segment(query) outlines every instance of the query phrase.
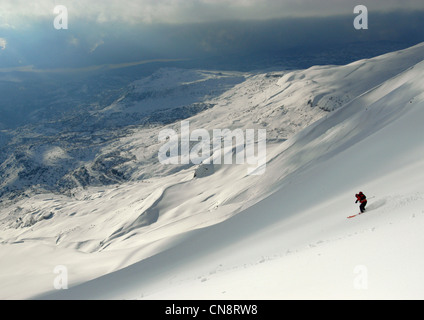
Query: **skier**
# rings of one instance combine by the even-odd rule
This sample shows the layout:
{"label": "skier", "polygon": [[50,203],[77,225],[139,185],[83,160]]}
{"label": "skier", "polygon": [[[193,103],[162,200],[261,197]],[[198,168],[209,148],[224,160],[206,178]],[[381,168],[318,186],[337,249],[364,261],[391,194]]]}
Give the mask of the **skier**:
{"label": "skier", "polygon": [[364,213],[366,209],[365,208],[367,204],[367,199],[365,195],[363,192],[359,192],[359,193],[355,195],[357,199],[355,203],[361,202],[359,203],[361,203],[360,207],[361,213]]}

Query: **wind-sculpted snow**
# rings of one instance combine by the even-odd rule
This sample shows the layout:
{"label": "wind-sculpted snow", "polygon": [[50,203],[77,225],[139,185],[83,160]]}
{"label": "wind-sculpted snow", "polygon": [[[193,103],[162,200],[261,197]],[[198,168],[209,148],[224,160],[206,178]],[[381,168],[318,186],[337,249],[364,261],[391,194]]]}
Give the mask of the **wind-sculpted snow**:
{"label": "wind-sculpted snow", "polygon": [[[248,176],[246,165],[163,165],[158,162],[159,132],[164,129],[180,130],[180,121],[151,125],[123,127],[115,131],[105,130],[103,137],[93,130],[84,147],[84,134],[80,132],[75,150],[64,144],[36,144],[43,136],[26,139],[18,135],[22,147],[4,161],[1,168],[6,181],[19,186],[19,172],[32,172],[40,185],[46,164],[58,172],[65,187],[61,195],[56,188],[42,192],[42,187],[32,183],[25,197],[0,208],[2,252],[9,258],[0,265],[3,274],[10,274],[10,263],[15,262],[14,280],[0,292],[2,296],[82,299],[97,298],[217,298],[325,298],[422,296],[421,255],[423,238],[420,231],[424,223],[422,118],[424,108],[423,65],[424,45],[419,45],[412,48],[344,66],[318,66],[305,70],[250,74],[243,74],[243,82],[234,83],[218,94],[198,102],[212,106],[190,116],[190,128],[213,129],[267,129],[267,170],[262,176]],[[171,81],[198,86],[200,82],[206,82],[203,71],[199,73],[162,70],[156,77],[142,80],[136,85],[156,86],[167,92]],[[138,108],[132,97],[153,100],[150,87],[123,98],[99,113],[99,117],[125,112],[126,108]],[[56,265],[64,265],[69,271],[70,290],[50,292]],[[357,213],[354,196],[360,189],[369,196],[369,212],[352,220],[345,217]],[[354,270],[369,270],[369,290],[358,290]],[[208,77],[225,77],[225,87],[230,74],[211,73]],[[22,252],[28,253],[23,264]],[[67,172],[63,176],[59,166]],[[408,274],[400,273],[408,267]]]}

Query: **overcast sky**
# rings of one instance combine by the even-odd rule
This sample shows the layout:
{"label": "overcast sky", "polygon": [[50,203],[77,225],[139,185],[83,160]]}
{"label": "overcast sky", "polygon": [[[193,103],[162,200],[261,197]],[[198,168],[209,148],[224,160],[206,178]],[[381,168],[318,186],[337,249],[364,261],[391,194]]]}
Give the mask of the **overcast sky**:
{"label": "overcast sky", "polygon": [[370,11],[414,10],[419,9],[424,10],[424,0],[362,0],[358,2],[350,0],[136,0],[38,0],[34,1],[24,0],[0,0],[0,26],[17,28],[29,25],[34,19],[51,18],[53,13],[53,8],[57,5],[64,5],[68,8],[70,21],[80,19],[104,23],[115,21],[130,23],[175,23],[208,22],[220,20],[245,19],[264,19],[299,16],[327,16],[337,14],[351,14],[354,6],[358,4],[366,5]]}
{"label": "overcast sky", "polygon": [[[418,0],[197,0],[0,0],[0,70],[22,70],[80,68],[110,64],[124,65],[154,60],[195,59],[213,56],[221,59],[239,55],[254,57],[252,61],[285,55],[290,49],[291,54],[309,50],[332,49],[334,44],[341,45],[364,41],[372,46],[378,41],[404,42],[404,46],[424,41],[424,0]],[[359,4],[367,5],[370,16],[370,28],[365,32],[356,32],[353,27],[354,14],[352,9]],[[54,8],[58,5],[64,5],[68,10],[68,30],[55,30],[52,25],[55,18]]]}

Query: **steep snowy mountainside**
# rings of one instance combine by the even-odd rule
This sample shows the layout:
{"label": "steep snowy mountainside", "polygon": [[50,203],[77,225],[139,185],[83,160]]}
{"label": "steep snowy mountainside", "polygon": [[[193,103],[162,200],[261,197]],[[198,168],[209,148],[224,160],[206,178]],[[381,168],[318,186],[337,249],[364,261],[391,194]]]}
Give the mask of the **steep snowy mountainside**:
{"label": "steep snowy mountainside", "polygon": [[[165,245],[166,249],[129,267],[61,292],[54,292],[46,297],[53,298],[209,299],[281,299],[300,298],[373,299],[422,298],[423,236],[421,230],[424,225],[424,149],[421,124],[424,117],[424,85],[420,80],[424,73],[424,62],[420,62],[377,86],[293,136],[276,150],[263,178],[254,182],[265,188],[269,180],[279,180],[274,193],[231,218],[207,228],[185,233]],[[350,212],[355,212],[354,193],[361,189],[368,194],[370,202],[366,213],[352,220],[346,219]],[[169,196],[168,201],[178,205],[178,201]]]}
{"label": "steep snowy mountainside", "polygon": [[417,45],[417,46],[404,50],[386,54],[375,58],[357,61],[345,66],[318,66],[310,68],[301,72],[288,73],[279,81],[279,85],[289,89],[293,82],[296,86],[295,91],[303,86],[307,86],[313,88],[314,95],[308,96],[308,103],[313,107],[317,106],[324,110],[332,111],[350,101],[354,98],[378,85],[421,61],[424,54],[423,45]]}
{"label": "steep snowy mountainside", "polygon": [[[159,147],[157,130],[147,129],[148,134],[139,139],[140,134],[132,134],[148,127],[171,124],[201,113],[197,126],[203,128],[222,128],[227,119],[232,119],[233,123],[223,127],[236,128],[266,128],[268,142],[281,142],[324,115],[326,111],[331,111],[416,63],[422,55],[423,46],[419,45],[407,50],[353,63],[346,66],[323,66],[292,72],[272,72],[264,74],[256,74],[164,68],[150,76],[134,82],[119,99],[105,108],[78,112],[55,121],[44,122],[7,132],[8,141],[3,144],[0,159],[1,195],[13,199],[38,185],[36,189],[71,194],[73,189],[90,186],[109,185],[168,173],[157,163],[155,155]],[[40,161],[40,159],[51,159],[50,152],[56,161]],[[130,140],[135,142],[130,146],[121,142]],[[142,124],[141,130],[130,127]],[[62,157],[56,157],[59,150]],[[173,168],[174,173],[180,168]]]}
{"label": "steep snowy mountainside", "polygon": [[[282,247],[264,246],[272,242],[303,247],[304,241],[315,240],[307,236],[298,238],[290,231],[285,239],[278,236],[291,228],[285,224],[286,213],[291,216],[299,212],[299,226],[327,239],[320,231],[322,226],[316,212],[309,229],[310,215],[300,214],[315,207],[325,208],[329,205],[318,191],[338,195],[337,210],[328,210],[328,226],[340,223],[340,214],[346,193],[365,185],[368,177],[357,174],[354,162],[358,154],[347,152],[356,142],[377,134],[379,129],[389,128],[410,104],[417,111],[421,103],[419,78],[422,73],[422,64],[416,64],[424,55],[424,45],[419,45],[407,50],[344,66],[317,67],[291,72],[275,72],[263,74],[244,74],[244,81],[207,100],[213,106],[189,118],[191,129],[267,129],[267,170],[263,176],[248,176],[247,165],[214,165],[212,174],[197,179],[193,175],[200,167],[192,165],[163,165],[158,162],[159,131],[170,128],[180,133],[180,121],[165,125],[133,126],[114,132],[104,131],[106,138],[98,130],[86,136],[80,131],[80,145],[63,148],[40,149],[34,141],[47,138],[42,135],[24,142],[23,164],[31,168],[33,162],[53,165],[48,174],[69,161],[70,150],[80,151],[79,146],[87,146],[87,154],[78,159],[78,166],[70,168],[64,176],[75,183],[66,187],[72,197],[41,191],[34,185],[27,198],[0,208],[2,253],[9,255],[8,262],[0,265],[0,269],[8,270],[11,261],[19,265],[10,277],[21,280],[22,286],[5,286],[13,295],[28,297],[51,289],[52,268],[57,264],[66,265],[72,273],[72,284],[83,282],[126,267],[137,262],[168,274],[175,274],[172,256],[180,256],[179,263],[196,273],[208,269],[214,263],[201,255],[217,257],[222,251],[232,262],[225,265],[240,270],[239,266],[262,254],[281,254]],[[35,256],[30,255],[32,264],[22,264],[18,248],[23,252],[39,252],[47,262],[40,264]],[[11,158],[4,166],[16,183],[22,181],[23,175],[12,170],[16,162]],[[345,165],[335,163],[336,174],[330,174],[325,162],[344,154]],[[141,277],[125,295],[139,292],[145,278]],[[203,81],[189,73],[188,79],[179,83],[198,83]],[[349,169],[353,172],[348,183],[338,180]],[[143,270],[143,276],[152,275],[152,283],[158,279],[152,270]],[[120,110],[121,100],[109,108]],[[188,244],[191,240],[199,246],[196,251]],[[193,277],[182,271],[180,279]],[[156,265],[157,261],[166,261],[166,266]],[[112,290],[111,294],[121,297],[121,293]],[[245,239],[264,239],[257,243]],[[164,290],[153,284],[155,292]],[[53,138],[60,138],[63,133],[53,134]],[[375,166],[377,174],[385,173]],[[367,153],[360,160],[365,164]],[[315,170],[322,164],[324,171]],[[114,182],[104,182],[113,176]],[[230,253],[234,247],[239,254]],[[204,262],[196,262],[200,255]],[[117,277],[125,276],[125,269]],[[413,149],[404,149],[406,155]],[[137,264],[129,270],[138,270]],[[114,134],[110,140],[106,134]],[[405,130],[404,137],[411,133]]]}

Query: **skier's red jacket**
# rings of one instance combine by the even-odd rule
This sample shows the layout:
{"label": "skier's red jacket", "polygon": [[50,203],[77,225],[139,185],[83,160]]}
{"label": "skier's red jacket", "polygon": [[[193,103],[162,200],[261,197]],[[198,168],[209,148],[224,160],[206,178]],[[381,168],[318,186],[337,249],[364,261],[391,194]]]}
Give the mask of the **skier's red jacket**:
{"label": "skier's red jacket", "polygon": [[361,202],[359,203],[363,203],[367,202],[366,196],[361,192],[358,194],[356,194],[357,201]]}

